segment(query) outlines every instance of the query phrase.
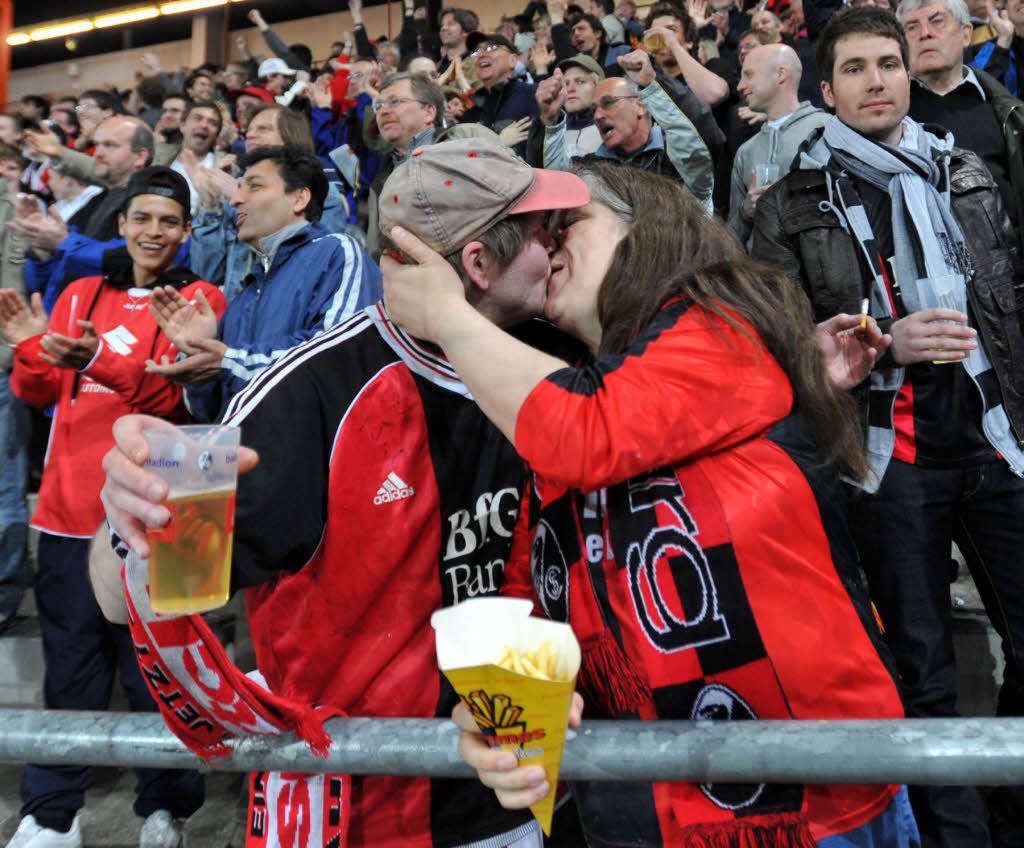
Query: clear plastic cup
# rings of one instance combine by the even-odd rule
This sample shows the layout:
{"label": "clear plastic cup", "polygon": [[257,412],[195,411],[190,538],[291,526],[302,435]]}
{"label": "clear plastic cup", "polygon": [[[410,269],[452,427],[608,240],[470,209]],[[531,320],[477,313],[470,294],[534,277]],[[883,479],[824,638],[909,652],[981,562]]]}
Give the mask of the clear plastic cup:
{"label": "clear plastic cup", "polygon": [[[933,282],[937,306],[956,310],[962,312],[966,312],[966,290],[964,285],[960,283],[957,277],[949,275],[934,277]],[[962,358],[947,360],[932,360],[933,364],[939,365],[952,364],[962,361]],[[943,321],[939,323],[961,324],[964,322]]]}
{"label": "clear plastic cup", "polygon": [[761,163],[754,166],[755,183],[755,187],[763,187],[771,185],[780,178],[780,167],[778,163]]}
{"label": "clear plastic cup", "polygon": [[151,551],[149,561],[150,598],[154,612],[166,614],[192,614],[218,608],[226,603],[230,595],[230,575],[236,494],[237,468],[240,428],[217,425],[193,425],[183,427],[150,429],[143,432],[151,452],[145,467],[166,479],[170,488],[166,504],[173,517],[164,527],[146,529]]}
{"label": "clear plastic cup", "polygon": [[647,33],[643,39],[643,44],[646,49],[652,52],[656,52],[664,50],[667,46],[664,36],[659,33]]}

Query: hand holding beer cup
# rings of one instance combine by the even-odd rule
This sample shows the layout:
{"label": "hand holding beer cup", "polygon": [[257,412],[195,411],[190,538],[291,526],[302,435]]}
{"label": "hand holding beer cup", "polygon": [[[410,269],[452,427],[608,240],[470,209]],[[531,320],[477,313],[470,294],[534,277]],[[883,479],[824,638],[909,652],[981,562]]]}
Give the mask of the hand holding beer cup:
{"label": "hand holding beer cup", "polygon": [[[165,480],[145,467],[149,454],[149,446],[143,434],[148,429],[169,429],[175,426],[159,418],[147,415],[133,414],[120,417],[115,423],[113,429],[115,444],[104,456],[102,463],[106,478],[100,495],[109,524],[122,540],[141,557],[146,558],[150,555],[150,546],[146,535],[147,527],[162,527],[170,518],[170,511],[163,505],[168,493],[168,486]],[[250,448],[240,447],[238,474],[245,474],[258,464],[258,454]]]}
{"label": "hand holding beer cup", "polygon": [[169,487],[165,507],[171,512],[170,520],[161,527],[148,527],[150,600],[154,611],[162,614],[181,615],[209,611],[225,604],[230,596],[230,573],[240,432],[239,428],[216,425],[195,425],[176,428],[151,429],[142,432],[150,450],[146,468],[162,477]]}

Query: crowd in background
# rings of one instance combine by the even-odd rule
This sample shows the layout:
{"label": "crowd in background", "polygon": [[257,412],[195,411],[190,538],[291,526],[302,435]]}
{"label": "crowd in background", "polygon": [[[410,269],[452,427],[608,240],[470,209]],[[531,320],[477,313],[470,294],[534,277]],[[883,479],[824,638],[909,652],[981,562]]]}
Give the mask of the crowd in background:
{"label": "crowd in background", "polygon": [[[173,245],[174,265],[219,288],[223,303],[201,293],[190,304],[160,275],[153,298],[178,349],[160,361],[151,351],[145,371],[182,389],[181,418],[216,421],[235,394],[291,349],[374,302],[380,294],[381,221],[385,182],[398,166],[422,148],[452,139],[481,138],[502,145],[535,167],[566,171],[598,162],[636,168],[677,181],[756,258],[779,264],[810,296],[817,321],[872,299],[872,282],[895,294],[883,330],[915,310],[900,299],[901,227],[890,237],[868,238],[890,208],[863,191],[864,214],[842,178],[873,179],[840,157],[818,161],[823,144],[839,149],[826,130],[841,89],[815,52],[822,29],[845,5],[890,8],[885,0],[687,0],[667,0],[639,8],[633,0],[533,1],[493,31],[482,31],[476,11],[407,1],[397,37],[373,37],[362,24],[362,0],[350,0],[351,27],[320,57],[303,44],[286,44],[255,8],[249,15],[263,43],[234,36],[232,62],[166,69],[149,53],[133,79],[79,93],[28,94],[0,117],[0,289],[16,292],[39,329],[56,313],[72,337],[94,308],[85,303],[54,313],[70,283],[87,277],[116,279],[125,248],[124,204],[137,173],[166,165],[187,183],[191,231]],[[916,0],[905,0],[895,12],[909,44],[908,116],[977,155],[984,169],[966,172],[956,158],[937,184],[955,209],[986,216],[1016,258],[1024,245],[1024,0]],[[26,487],[37,488],[73,410],[38,395],[31,411],[11,392],[13,356],[4,344],[0,358],[0,632],[12,625],[29,578],[24,552],[28,524],[58,536],[87,538],[91,517],[74,527],[54,511],[30,521],[25,508]],[[885,460],[934,467],[954,443],[974,446],[952,464],[960,469],[985,460],[998,441],[988,414],[1001,404],[973,397],[974,387],[898,350],[890,351],[916,372],[902,384],[862,386],[865,393],[888,392],[889,411],[917,391],[909,419],[867,423],[869,459],[876,430],[896,429]],[[955,702],[948,609],[894,646],[910,715],[952,715]],[[1018,335],[1022,280],[1011,267],[991,268],[998,240],[961,222],[974,257],[971,274],[1009,280],[984,307]],[[970,831],[975,790],[958,788],[913,798],[920,823],[938,832],[958,821]],[[933,608],[948,606],[948,573],[927,588],[899,586],[869,572],[883,619],[899,620],[918,592],[932,592]],[[984,389],[997,379],[1011,423],[1020,391],[1012,387],[1020,354],[1013,340],[968,374]],[[831,276],[828,239],[841,228],[862,249],[837,271],[869,280],[852,301]],[[1024,598],[996,582],[981,589],[990,608],[1017,607]],[[947,437],[927,423],[962,418],[965,410],[986,425]],[[993,621],[1007,641],[1007,680],[1017,686],[1012,638],[1024,625]],[[1010,715],[1024,710],[1024,686],[1000,699]],[[968,206],[977,187],[994,188],[990,205]],[[1020,516],[1007,519],[1007,534],[1020,537]],[[929,689],[932,672],[942,677],[940,698]],[[815,216],[836,209],[827,225]],[[869,162],[854,148],[851,161]],[[168,248],[161,240],[140,249]],[[106,346],[127,342],[103,336]]]}

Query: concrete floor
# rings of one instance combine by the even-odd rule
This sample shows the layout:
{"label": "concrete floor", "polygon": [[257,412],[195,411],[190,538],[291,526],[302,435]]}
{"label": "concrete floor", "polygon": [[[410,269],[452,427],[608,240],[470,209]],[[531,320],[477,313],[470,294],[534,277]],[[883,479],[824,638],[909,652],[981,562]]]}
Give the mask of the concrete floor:
{"label": "concrete floor", "polygon": [[[85,848],[136,848],[142,820],[135,816],[131,808],[134,798],[134,776],[131,771],[103,768],[94,770],[93,788],[87,793],[86,805],[80,816]],[[187,848],[243,848],[247,799],[245,795],[244,774],[212,773],[207,776],[207,802],[186,824],[185,835]],[[18,790],[21,766],[0,765],[0,845],[5,844],[17,828],[20,820]]]}
{"label": "concrete floor", "polygon": [[[142,821],[133,811],[135,777],[131,769],[97,768],[93,774],[93,785],[87,794],[81,820],[85,848],[136,848]],[[209,772],[206,781],[206,804],[185,824],[186,848],[244,848],[247,805],[246,773]],[[0,639],[0,706],[41,707],[42,653],[31,590],[19,610],[20,621]],[[0,763],[0,846],[4,845],[18,827],[20,820],[20,791],[21,766]],[[233,644],[229,646],[238,665],[245,670],[255,667],[255,659],[245,624],[242,598],[239,594],[225,609],[238,621]],[[128,710],[119,683],[115,683],[112,711]],[[225,632],[214,621],[218,633]]]}

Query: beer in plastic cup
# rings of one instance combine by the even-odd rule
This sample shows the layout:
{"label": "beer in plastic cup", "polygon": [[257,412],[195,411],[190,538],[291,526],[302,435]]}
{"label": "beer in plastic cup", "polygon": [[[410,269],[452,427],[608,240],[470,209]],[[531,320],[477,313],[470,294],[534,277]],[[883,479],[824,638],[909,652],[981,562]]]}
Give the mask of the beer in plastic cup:
{"label": "beer in plastic cup", "polygon": [[240,428],[217,425],[192,425],[183,427],[150,429],[143,432],[151,453],[145,467],[164,478],[170,486],[166,506],[173,516],[164,527],[146,529],[150,545],[149,576],[151,606],[156,613],[177,615],[204,612],[224,605],[229,598],[238,455]]}
{"label": "beer in plastic cup", "polygon": [[663,51],[666,47],[666,42],[663,35],[659,33],[649,33],[644,36],[643,43],[644,47],[650,51],[654,52]]}
{"label": "beer in plastic cup", "polygon": [[[962,312],[966,311],[965,297],[966,293],[965,285],[959,281],[957,277],[950,275],[934,277],[933,284],[937,302],[937,306],[956,310]],[[951,359],[949,360],[932,360],[933,364],[939,365],[952,364],[962,361],[962,359]],[[951,323],[955,324],[960,322],[944,321],[940,323]],[[964,298],[959,297],[962,290],[964,294]]]}
{"label": "beer in plastic cup", "polygon": [[779,179],[780,175],[780,167],[778,163],[761,163],[756,165],[754,171],[756,187],[760,187],[769,186]]}

